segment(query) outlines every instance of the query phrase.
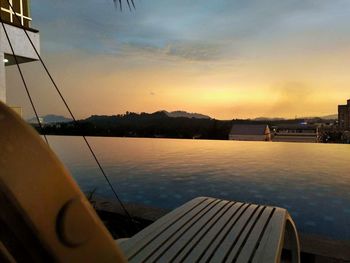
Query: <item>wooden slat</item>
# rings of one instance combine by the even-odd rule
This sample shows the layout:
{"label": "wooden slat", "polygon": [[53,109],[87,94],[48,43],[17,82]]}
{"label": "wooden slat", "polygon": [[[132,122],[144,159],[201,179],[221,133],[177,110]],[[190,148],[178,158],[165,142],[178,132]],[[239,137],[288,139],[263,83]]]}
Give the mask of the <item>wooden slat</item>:
{"label": "wooden slat", "polygon": [[210,224],[206,224],[201,230],[198,234],[188,240],[186,246],[178,251],[176,253],[171,259],[171,261],[176,262],[180,262],[185,260],[187,256],[191,254],[196,255],[196,258],[199,258],[200,255],[205,252],[206,248],[211,244],[216,235],[220,233],[220,228],[224,228],[230,218],[243,204],[241,203],[230,202],[220,213],[216,214],[212,221],[211,219]]}
{"label": "wooden slat", "polygon": [[[266,207],[256,223],[254,227],[251,232],[246,238],[245,242],[241,245],[240,250],[234,257],[237,261],[235,262],[248,262],[251,258],[252,252],[253,254],[255,250],[259,244],[258,243],[261,236],[264,232],[267,225],[274,211],[274,208],[270,207]],[[229,262],[231,258],[229,256],[228,260]]]}
{"label": "wooden slat", "polygon": [[246,220],[244,225],[240,230],[234,242],[230,244],[230,247],[226,254],[224,258],[226,263],[227,262],[232,262],[236,259],[236,255],[240,252],[240,247],[244,245],[246,239],[249,235],[253,228],[255,224],[259,219],[265,208],[266,207],[260,206],[258,208],[251,217]]}
{"label": "wooden slat", "polygon": [[132,255],[137,250],[158,235],[162,233],[166,228],[170,226],[181,218],[185,216],[191,211],[201,205],[205,205],[207,201],[208,202],[212,201],[212,198],[199,197],[190,201],[178,208],[172,211],[159,219],[151,225],[145,229],[133,236],[132,239],[127,242],[123,242],[120,246],[126,255]]}
{"label": "wooden slat", "polygon": [[228,233],[233,227],[241,218],[246,211],[250,208],[251,204],[244,204],[241,208],[230,220],[227,225],[224,226],[224,227],[218,235],[216,235],[209,247],[208,246],[205,252],[205,253],[200,255],[197,261],[197,258],[196,260],[197,255],[194,254],[190,254],[188,258],[187,257],[185,262],[209,262],[222,243],[225,238],[228,234]]}
{"label": "wooden slat", "polygon": [[236,224],[232,225],[230,229],[229,228],[224,237],[220,242],[220,243],[219,247],[215,249],[214,253],[208,258],[210,259],[214,257],[216,262],[221,262],[225,259],[226,255],[230,252],[231,246],[233,244],[240,238],[240,236],[244,230],[251,220],[256,214],[260,207],[256,205],[252,205],[248,207],[248,208],[239,219]]}
{"label": "wooden slat", "polygon": [[252,263],[267,262],[279,262],[280,257],[281,257],[283,242],[285,223],[286,213],[286,209],[276,208],[275,212],[271,219],[261,240],[260,244],[255,253],[252,259]]}
{"label": "wooden slat", "polygon": [[207,224],[209,224],[210,220],[216,215],[222,211],[229,202],[227,201],[221,201],[218,203],[209,210],[207,210],[205,214],[201,215],[203,216],[197,220],[192,222],[192,225],[188,225],[186,228],[182,229],[175,234],[163,247],[162,245],[161,252],[159,249],[154,256],[154,261],[160,260],[161,261],[168,260],[174,256],[176,252],[182,249],[186,245],[187,241],[193,237]]}
{"label": "wooden slat", "polygon": [[[146,261],[151,262],[159,250],[166,242],[170,242],[180,234],[181,234],[189,228],[193,222],[195,222],[203,216],[218,203],[222,200],[214,199],[204,206],[205,207],[199,206],[197,207],[185,216],[170,226],[167,230],[157,237],[154,241],[150,243],[146,246],[138,253],[130,257],[128,256],[130,262],[144,262]],[[204,205],[206,202],[203,202]]]}
{"label": "wooden slat", "polygon": [[235,262],[239,263],[250,262],[279,262],[283,244],[287,213],[285,209],[233,202],[210,198],[197,198],[175,210],[154,223],[130,239],[120,243],[130,262]]}
{"label": "wooden slat", "polygon": [[194,224],[191,228],[178,238],[174,244],[171,243],[167,245],[163,254],[158,260],[166,260],[171,261],[175,258],[177,254],[186,249],[186,246],[189,246],[189,243],[198,236],[215,222],[215,219],[219,219],[226,210],[231,207],[235,203],[231,203],[228,201],[222,201],[212,209],[204,216]]}

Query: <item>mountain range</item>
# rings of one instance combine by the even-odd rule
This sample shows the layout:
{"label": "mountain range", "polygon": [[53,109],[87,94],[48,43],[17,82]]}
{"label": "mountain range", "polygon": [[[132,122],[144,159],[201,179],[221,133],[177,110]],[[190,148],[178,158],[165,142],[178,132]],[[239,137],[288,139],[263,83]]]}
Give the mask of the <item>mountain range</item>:
{"label": "mountain range", "polygon": [[188,118],[205,119],[211,119],[211,117],[209,116],[198,113],[191,113],[184,111],[176,111],[168,112],[164,110],[163,112],[169,117],[184,117]]}
{"label": "mountain range", "polygon": [[[184,111],[174,111],[170,112],[163,110],[150,114],[154,114],[161,113],[167,116],[167,117],[176,118],[182,118],[207,119],[212,119],[210,116],[198,113],[191,113]],[[41,116],[40,118],[43,123],[63,123],[70,122],[73,120],[70,118],[68,118],[64,116],[51,114],[47,114],[49,115]],[[258,117],[253,119],[255,121],[282,121],[287,120],[289,119],[277,117]],[[338,116],[337,114],[331,114],[333,115],[329,115],[320,117],[303,117],[299,119],[319,119],[317,118],[324,120],[335,120],[339,117]],[[32,123],[37,123],[37,121],[35,117],[32,118],[27,120],[27,122]],[[103,116],[93,115],[86,119],[87,120],[95,119],[97,117],[101,117]],[[115,116],[120,116],[118,115],[112,115]],[[145,114],[147,113],[143,113],[141,114]],[[108,116],[104,116],[102,117],[106,117]]]}
{"label": "mountain range", "polygon": [[[331,120],[335,120],[338,119],[338,114],[332,114],[332,115],[309,117],[301,117],[297,119],[303,119],[307,120],[314,119]],[[278,117],[259,117],[252,119],[255,121],[280,121],[287,120],[289,119]]]}
{"label": "mountain range", "polygon": [[[60,115],[48,114],[49,115],[41,116],[39,118],[42,123],[63,123],[70,122],[73,120],[70,118],[68,118]],[[37,123],[37,121],[36,117],[33,117],[29,119],[28,118],[27,122],[32,123]]]}
{"label": "mountain range", "polygon": [[338,119],[338,114],[331,114],[333,115],[329,115],[321,117],[320,116],[321,119],[330,120],[334,120]]}

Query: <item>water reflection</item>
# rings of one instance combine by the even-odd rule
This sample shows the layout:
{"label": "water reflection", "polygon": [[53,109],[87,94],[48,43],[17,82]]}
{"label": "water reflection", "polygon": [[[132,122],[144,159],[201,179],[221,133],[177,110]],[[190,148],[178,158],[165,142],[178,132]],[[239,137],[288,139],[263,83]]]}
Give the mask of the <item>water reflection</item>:
{"label": "water reflection", "polygon": [[[241,201],[281,206],[287,208],[291,213],[301,232],[323,235],[333,238],[350,240],[350,168],[350,147],[345,145],[247,142],[191,140],[151,139],[112,138],[89,138],[101,162],[124,202],[135,202],[165,208],[174,208],[196,196],[210,196]],[[50,137],[50,143],[84,191],[96,189],[98,194],[111,197],[112,194],[80,137]]]}

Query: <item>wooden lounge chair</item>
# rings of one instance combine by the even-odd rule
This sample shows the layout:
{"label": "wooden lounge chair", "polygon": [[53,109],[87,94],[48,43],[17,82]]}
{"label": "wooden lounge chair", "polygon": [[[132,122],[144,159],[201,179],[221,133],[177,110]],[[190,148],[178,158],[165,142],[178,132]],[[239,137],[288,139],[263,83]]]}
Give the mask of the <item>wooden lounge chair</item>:
{"label": "wooden lounge chair", "polygon": [[163,217],[130,239],[120,242],[121,247],[130,262],[260,262],[280,262],[283,245],[290,250],[289,255],[291,262],[299,262],[299,247],[297,233],[293,222],[287,211],[281,208],[256,205],[204,197],[200,197],[192,200]]}
{"label": "wooden lounge chair", "polygon": [[0,102],[0,262],[127,262],[127,260],[134,262],[167,262],[171,261],[204,262],[208,261],[217,262],[280,262],[283,247],[289,248],[292,262],[299,262],[299,248],[298,239],[294,224],[285,209],[254,205],[203,197],[194,199],[160,219],[133,237],[117,245],[77,185],[55,155],[35,131],[10,109]]}

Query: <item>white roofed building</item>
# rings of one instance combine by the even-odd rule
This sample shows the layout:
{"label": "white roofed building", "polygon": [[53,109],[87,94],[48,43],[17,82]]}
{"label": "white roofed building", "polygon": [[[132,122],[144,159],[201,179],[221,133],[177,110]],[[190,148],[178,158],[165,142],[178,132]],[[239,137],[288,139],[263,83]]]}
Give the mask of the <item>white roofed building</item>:
{"label": "white roofed building", "polygon": [[229,136],[229,140],[250,141],[271,141],[271,135],[270,130],[268,125],[262,124],[233,124]]}

